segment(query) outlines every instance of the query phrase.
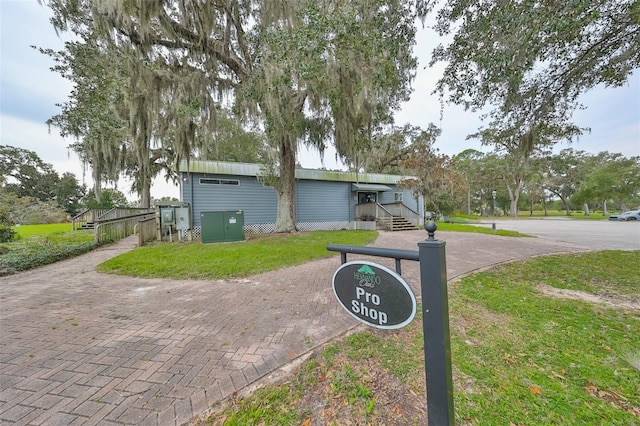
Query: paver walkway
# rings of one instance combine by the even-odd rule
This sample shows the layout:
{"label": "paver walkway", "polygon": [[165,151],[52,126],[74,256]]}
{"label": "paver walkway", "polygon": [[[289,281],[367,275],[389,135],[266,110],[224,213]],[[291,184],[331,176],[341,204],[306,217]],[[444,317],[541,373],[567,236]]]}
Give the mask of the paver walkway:
{"label": "paver walkway", "polygon": [[[209,281],[185,281],[162,279],[140,279],[95,273],[96,264],[134,247],[136,239],[131,237],[116,244],[73,259],[0,279],[0,420],[2,424],[99,425],[182,425],[202,414],[215,402],[229,396],[288,364],[322,344],[359,324],[339,307],[332,292],[330,280],[340,261],[338,256],[239,280]],[[446,241],[448,278],[506,261],[543,254],[583,250],[587,247],[530,238],[512,238],[472,234],[438,232],[435,237]],[[417,242],[426,238],[426,231],[382,232],[374,246],[417,250]],[[418,262],[405,261],[402,275],[419,292]],[[393,268],[393,261],[376,258],[372,260]]]}

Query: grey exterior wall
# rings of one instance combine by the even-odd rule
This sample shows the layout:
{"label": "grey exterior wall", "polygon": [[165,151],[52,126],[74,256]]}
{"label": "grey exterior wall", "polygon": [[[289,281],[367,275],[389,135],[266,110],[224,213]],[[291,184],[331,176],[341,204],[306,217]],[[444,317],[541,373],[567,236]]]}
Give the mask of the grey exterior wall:
{"label": "grey exterior wall", "polygon": [[[192,205],[193,225],[200,225],[200,213],[211,211],[220,211],[243,210],[245,224],[252,223],[274,223],[276,219],[277,201],[276,191],[272,188],[264,186],[257,181],[255,177],[228,175],[205,175],[197,173],[188,174],[182,172],[181,181],[181,200]],[[200,184],[199,179],[204,177],[209,178],[239,180],[239,186]]]}
{"label": "grey exterior wall", "polygon": [[390,185],[395,190],[383,193],[381,199],[380,203],[383,204],[387,203],[391,203],[395,201],[395,193],[402,193],[402,200],[403,204],[423,216],[423,209],[422,197],[417,199],[413,197],[413,191],[406,189],[398,189],[396,186]]}
{"label": "grey exterior wall", "polygon": [[297,222],[304,222],[341,221],[351,221],[353,214],[349,215],[350,207],[350,183],[341,182],[303,180],[297,179],[296,182],[296,204]]}
{"label": "grey exterior wall", "polygon": [[[255,176],[220,175],[181,172],[181,200],[192,205],[193,225],[200,225],[200,213],[210,211],[243,210],[245,224],[262,224],[275,223],[277,210],[277,196],[275,190],[258,182]],[[296,222],[350,222],[355,220],[355,206],[357,202],[357,192],[352,190],[352,182],[345,182],[321,180],[296,179]],[[382,204],[395,202],[395,192],[402,192],[404,204],[422,215],[422,208],[419,200],[414,199],[410,190],[399,190],[395,184],[385,184],[393,190],[378,193],[378,201]],[[207,178],[239,180],[239,186],[200,184],[199,178]]]}

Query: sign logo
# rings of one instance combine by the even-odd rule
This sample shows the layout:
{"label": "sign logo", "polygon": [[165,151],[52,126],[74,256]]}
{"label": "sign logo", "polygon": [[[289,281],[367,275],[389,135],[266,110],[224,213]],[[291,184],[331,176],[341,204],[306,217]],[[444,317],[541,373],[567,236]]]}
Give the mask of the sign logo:
{"label": "sign logo", "polygon": [[410,287],[402,277],[393,271],[381,265],[365,261],[354,261],[343,264],[334,274],[332,282],[334,293],[342,306],[349,314],[360,321],[377,328],[386,329],[397,329],[405,326],[414,318],[416,311],[416,299]]}
{"label": "sign logo", "polygon": [[379,276],[376,276],[375,272],[370,266],[365,264],[360,267],[354,274],[354,279],[359,281],[359,285],[369,287],[375,287],[376,284],[380,284],[381,280]]}

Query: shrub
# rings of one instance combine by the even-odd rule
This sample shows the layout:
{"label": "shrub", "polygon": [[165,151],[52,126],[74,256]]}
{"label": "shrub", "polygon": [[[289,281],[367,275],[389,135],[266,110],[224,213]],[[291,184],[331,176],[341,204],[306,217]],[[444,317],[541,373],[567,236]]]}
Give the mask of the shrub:
{"label": "shrub", "polygon": [[10,226],[2,224],[0,224],[0,243],[8,242],[13,240],[15,235],[16,235],[15,231]]}
{"label": "shrub", "polygon": [[11,219],[7,210],[3,208],[4,209],[0,209],[0,243],[12,241],[15,235],[15,231],[12,228],[13,222]]}
{"label": "shrub", "polygon": [[61,232],[48,234],[45,236],[31,236],[17,240],[9,244],[4,253],[0,255],[0,276],[8,275],[18,272],[52,263],[83,254],[90,251],[98,246],[93,240],[88,240],[92,235],[79,231],[72,232]]}

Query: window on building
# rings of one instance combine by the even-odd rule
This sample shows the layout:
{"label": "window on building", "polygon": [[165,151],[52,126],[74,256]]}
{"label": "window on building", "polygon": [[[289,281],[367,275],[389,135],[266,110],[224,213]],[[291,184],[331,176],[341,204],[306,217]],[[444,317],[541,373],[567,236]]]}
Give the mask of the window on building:
{"label": "window on building", "polygon": [[239,186],[239,180],[227,179],[202,178],[200,178],[199,181],[200,184],[209,185],[222,185]]}
{"label": "window on building", "polygon": [[397,192],[393,195],[395,195],[395,201],[398,202],[402,202],[403,200],[403,193],[401,192]]}

